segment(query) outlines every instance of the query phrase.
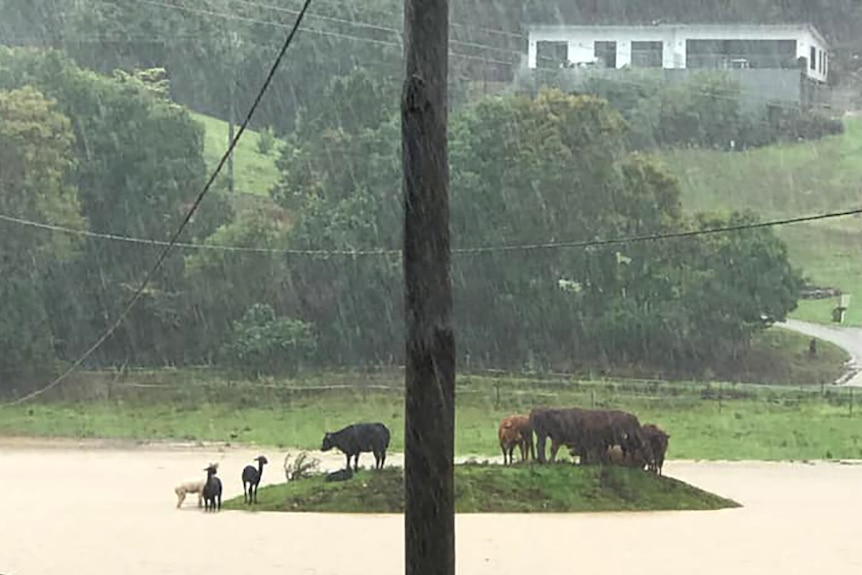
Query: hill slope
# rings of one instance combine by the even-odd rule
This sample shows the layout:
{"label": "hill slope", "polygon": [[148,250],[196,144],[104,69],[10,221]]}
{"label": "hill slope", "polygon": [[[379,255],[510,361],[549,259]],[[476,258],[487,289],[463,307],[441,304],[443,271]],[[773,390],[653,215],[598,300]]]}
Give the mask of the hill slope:
{"label": "hill slope", "polygon": [[[616,467],[558,465],[538,466],[520,464],[511,466],[472,463],[455,466],[455,506],[458,513],[594,512],[601,511],[682,510],[711,510],[740,507],[737,503],[669,477],[662,477],[636,469]],[[233,510],[248,509],[260,511],[366,513],[404,513],[404,490],[403,469],[389,467],[376,471],[361,470],[352,480],[341,482],[325,482],[321,474],[281,484],[263,487],[258,493],[258,504],[250,507],[244,504],[242,496],[225,501],[225,508]]]}
{"label": "hill slope", "polygon": [[[279,176],[275,161],[278,156],[277,150],[271,151],[269,155],[263,155],[258,151],[257,144],[260,133],[247,128],[234,151],[235,190],[239,192],[268,197],[270,188],[278,181]],[[191,112],[192,117],[204,125],[206,132],[204,146],[204,154],[207,164],[210,169],[214,168],[228,147],[228,123],[213,117]],[[224,174],[228,173],[225,166]]]}
{"label": "hill slope", "polygon": [[[689,211],[751,208],[767,219],[806,215],[859,207],[862,203],[862,119],[850,118],[845,123],[847,133],[819,141],[779,145],[741,153],[731,153],[703,150],[683,150],[660,153],[659,158],[681,181],[684,208]],[[836,287],[850,294],[862,280],[862,217],[845,217],[825,221],[790,225],[775,229],[788,246],[792,259],[815,284]],[[828,323],[832,302],[801,302],[795,317]],[[862,324],[862,311],[851,306],[848,322]]]}

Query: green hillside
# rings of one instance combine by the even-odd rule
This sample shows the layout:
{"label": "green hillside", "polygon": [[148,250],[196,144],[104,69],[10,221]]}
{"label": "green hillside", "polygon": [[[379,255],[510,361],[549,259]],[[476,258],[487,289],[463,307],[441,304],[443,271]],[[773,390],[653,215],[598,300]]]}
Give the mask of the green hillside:
{"label": "green hillside", "polygon": [[[251,129],[247,129],[240,140],[234,152],[235,189],[239,192],[248,193],[263,196],[268,196],[270,188],[278,181],[278,171],[274,162],[278,156],[277,150],[271,151],[269,155],[262,155],[257,148],[259,133]],[[205,143],[205,158],[209,167],[213,169],[228,147],[228,126],[226,122],[216,118],[192,112],[192,117],[203,124],[206,130]]]}
{"label": "green hillside", "polygon": [[[779,145],[741,153],[730,153],[706,150],[679,150],[660,153],[659,158],[681,181],[684,206],[688,211],[751,208],[769,219],[839,210],[862,206],[862,119],[851,118],[846,121],[847,132],[843,135],[812,142]],[[855,216],[813,223],[795,224],[776,229],[777,233],[788,244],[792,259],[816,285],[837,287],[850,294],[862,282],[862,219]],[[235,154],[235,177],[238,191],[266,197],[278,178],[276,165],[277,151],[264,155],[257,150],[258,132],[249,129],[240,141]],[[192,116],[206,127],[205,156],[209,166],[214,168],[227,146],[227,122],[194,112]],[[793,317],[829,323],[831,310],[837,302],[831,301],[801,302]],[[862,326],[862,307],[853,301],[846,322]]]}
{"label": "green hillside", "polygon": [[[813,142],[780,145],[741,153],[731,153],[702,150],[683,150],[661,153],[660,158],[681,182],[684,208],[690,211],[751,208],[769,219],[821,213],[859,207],[862,199],[862,118],[849,118],[845,123],[847,129],[845,134]],[[793,260],[816,285],[837,287],[850,294],[862,281],[862,219],[853,216],[817,222],[788,225],[777,229],[777,233],[788,245]],[[802,302],[794,317],[828,323],[834,302],[807,302]],[[848,322],[862,325],[862,313],[851,305]]]}

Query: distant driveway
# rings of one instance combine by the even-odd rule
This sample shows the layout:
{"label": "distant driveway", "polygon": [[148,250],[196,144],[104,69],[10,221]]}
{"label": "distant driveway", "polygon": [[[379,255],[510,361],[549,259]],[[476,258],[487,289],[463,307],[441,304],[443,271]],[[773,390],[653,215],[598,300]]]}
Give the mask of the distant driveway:
{"label": "distant driveway", "polygon": [[785,322],[775,324],[806,335],[824,340],[839,346],[849,353],[852,360],[847,364],[851,372],[836,383],[849,386],[862,387],[862,328],[854,327],[837,327],[789,319]]}

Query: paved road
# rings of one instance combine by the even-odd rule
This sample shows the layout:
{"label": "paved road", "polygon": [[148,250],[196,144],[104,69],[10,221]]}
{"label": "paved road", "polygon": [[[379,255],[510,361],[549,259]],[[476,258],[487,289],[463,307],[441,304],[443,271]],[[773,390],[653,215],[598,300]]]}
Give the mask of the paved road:
{"label": "paved road", "polygon": [[851,372],[837,383],[844,385],[858,387],[862,387],[862,328],[854,327],[836,327],[790,319],[785,322],[776,324],[794,331],[830,342],[843,348],[850,354],[851,359],[848,365]]}

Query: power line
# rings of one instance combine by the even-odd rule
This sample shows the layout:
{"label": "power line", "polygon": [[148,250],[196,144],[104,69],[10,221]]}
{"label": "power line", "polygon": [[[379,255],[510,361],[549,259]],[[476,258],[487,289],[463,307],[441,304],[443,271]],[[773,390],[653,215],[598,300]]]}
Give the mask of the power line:
{"label": "power line", "polygon": [[200,204],[211,188],[222,168],[233,151],[246,129],[252,117],[270,84],[286,52],[289,47],[312,0],[305,0],[302,9],[298,15],[292,28],[286,38],[272,66],[246,116],[233,139],[210,177],[188,211],[182,222],[172,237],[169,243],[162,252],[140,286],[136,291],[117,319],[101,337],[63,373],[53,381],[47,385],[6,404],[0,406],[17,405],[39,396],[60,384],[72,373],[109,338],[124,320],[144,291],[191,219]]}
{"label": "power line", "polygon": [[[304,255],[310,256],[353,255],[359,255],[356,250],[311,250],[270,248],[216,244],[174,242],[115,234],[95,232],[87,230],[64,227],[59,225],[37,222],[0,213],[0,221],[17,224],[23,226],[85,237],[90,237],[110,241],[128,243],[153,247],[170,246],[186,249],[269,254]],[[365,250],[361,255],[372,255],[392,253],[400,253],[400,250],[379,249]]]}
{"label": "power line", "polygon": [[[368,22],[351,20],[321,15],[308,15],[348,25],[372,29],[398,35],[399,41],[384,40],[304,27],[300,29],[309,33],[386,46],[401,48],[401,30]],[[253,18],[247,16],[166,3],[155,0],[138,0],[142,4],[216,17],[281,28],[287,28],[287,24]],[[760,99],[766,101],[759,93],[740,87],[726,93],[697,87],[689,89],[696,93],[718,99],[736,101],[743,97]],[[459,45],[469,48],[501,52],[522,58],[527,56],[527,52],[480,43],[450,40],[450,45]],[[511,67],[517,66],[516,62],[449,51],[449,55],[455,58]],[[655,85],[643,81],[598,75],[594,78],[620,84],[650,88]],[[239,3],[286,13],[296,13],[291,9],[241,0],[234,0]],[[779,101],[770,101],[771,106],[782,109],[798,110],[798,105]],[[162,42],[169,43],[178,41],[179,37],[161,38],[153,36],[140,41]],[[751,122],[760,125],[772,125],[767,121],[760,119],[750,119]],[[538,60],[557,63],[556,58],[536,56]],[[92,37],[92,42],[101,42],[109,39],[103,37]],[[118,37],[109,40],[116,41],[129,41],[130,37]],[[496,30],[487,28],[477,29],[490,32]],[[588,47],[587,43],[578,45],[582,47]],[[71,41],[83,42],[70,37]],[[194,36],[185,36],[185,38],[194,38]],[[505,33],[502,29],[496,32]]]}
{"label": "power line", "polygon": [[[286,29],[287,25],[277,22],[262,20],[240,15],[179,5],[168,4],[154,0],[138,0],[139,3],[226,19],[230,19],[253,24],[257,24]],[[342,33],[312,28],[301,28],[304,32],[350,40],[361,41],[386,46],[401,48],[402,44],[400,40],[396,41],[360,37]],[[492,59],[449,51],[449,55],[453,57],[512,66],[513,62]],[[450,44],[463,44],[468,47],[474,47],[482,49],[491,49],[498,50],[499,48],[478,44],[461,42],[452,40]],[[513,54],[526,55],[512,50],[504,50]],[[397,32],[395,28],[389,30]]]}
{"label": "power line", "polygon": [[[824,220],[862,214],[862,207],[846,210],[712,228],[606,239],[502,245],[491,245],[460,248],[452,248],[452,254],[469,255],[514,252],[545,251],[561,249],[587,248],[665,240],[780,226]],[[351,257],[382,256],[401,255],[401,250],[390,248],[344,249],[329,250],[325,249],[306,249],[272,248],[210,244],[171,242],[95,232],[42,223],[0,214],[0,220],[20,225],[75,235],[92,237],[105,240],[152,246],[165,246],[189,249],[231,252],[320,257],[346,256]]]}
{"label": "power line", "polygon": [[[494,34],[526,41],[527,36],[522,33],[466,24],[458,22],[450,22],[450,26],[457,28],[461,28]],[[402,30],[389,27],[383,27],[377,24],[367,22],[363,21],[342,19],[314,13],[309,15],[316,18],[374,29],[397,32],[400,37],[404,34]],[[291,14],[296,14],[295,10],[288,8],[244,0],[234,0],[235,3]]]}
{"label": "power line", "polygon": [[602,247],[606,246],[649,242],[734,232],[755,229],[775,227],[793,224],[823,220],[862,214],[862,207],[848,210],[758,222],[753,222],[720,227],[634,236],[607,239],[564,242],[552,242],[506,246],[495,246],[455,249],[451,251],[463,254],[476,254],[492,252],[533,251],[578,248]]}
{"label": "power line", "polygon": [[[320,15],[314,15],[315,17],[332,22],[394,34],[399,40],[399,42],[403,42],[403,30],[389,26],[358,20],[350,20],[346,19]],[[494,46],[459,40],[449,39],[449,45],[459,45],[487,50],[491,50],[504,52],[512,54],[523,55],[520,51]],[[236,3],[274,11],[276,12],[295,13],[293,10],[276,6],[241,0],[234,0]],[[524,35],[518,34],[516,36],[521,39],[526,39]],[[488,29],[479,28],[479,30],[486,31],[492,30]],[[465,25],[459,24],[455,26],[466,27]]]}

